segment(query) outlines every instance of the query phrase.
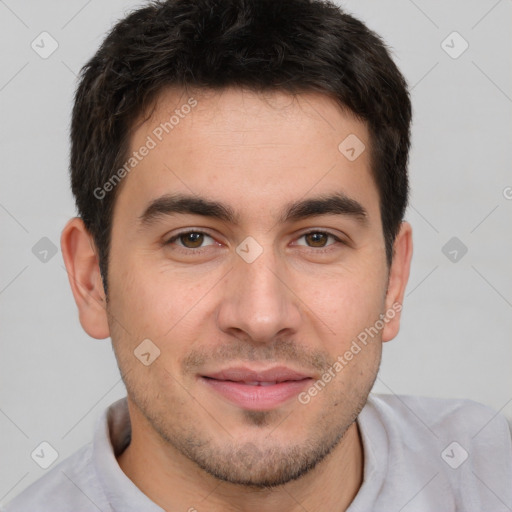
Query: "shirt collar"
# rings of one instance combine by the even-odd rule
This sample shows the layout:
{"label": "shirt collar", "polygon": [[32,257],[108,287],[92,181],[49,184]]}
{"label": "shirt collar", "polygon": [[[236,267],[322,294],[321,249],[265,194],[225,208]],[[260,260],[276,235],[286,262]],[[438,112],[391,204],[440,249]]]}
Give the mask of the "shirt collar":
{"label": "shirt collar", "polygon": [[93,443],[93,465],[108,502],[114,512],[164,512],[161,508],[152,501],[132,482],[122,470],[116,458],[129,444],[131,437],[131,426],[126,396],[110,405],[99,419],[96,426]]}
{"label": "shirt collar", "polygon": [[[126,475],[122,470],[116,458],[123,452],[130,442],[131,436],[131,425],[126,396],[110,405],[98,420],[95,431],[93,445],[93,462],[95,470],[109,504],[114,512],[138,512],[142,509],[146,512],[166,512],[145,495]],[[374,489],[375,480],[379,478],[376,473],[385,472],[386,458],[385,454],[381,453],[383,447],[387,451],[387,440],[383,437],[382,430],[374,427],[377,420],[371,394],[367,403],[357,418],[357,422],[363,444],[364,462],[364,473],[362,485],[347,512],[358,509],[360,505],[368,501],[370,487]],[[377,446],[381,446],[381,450],[377,450]]]}

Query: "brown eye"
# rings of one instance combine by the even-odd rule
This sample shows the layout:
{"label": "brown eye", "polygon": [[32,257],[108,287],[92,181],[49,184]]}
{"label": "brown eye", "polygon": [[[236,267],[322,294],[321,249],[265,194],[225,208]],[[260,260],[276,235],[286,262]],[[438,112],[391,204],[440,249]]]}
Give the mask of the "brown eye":
{"label": "brown eye", "polygon": [[337,243],[343,243],[341,239],[334,235],[328,232],[320,231],[311,231],[301,235],[298,239],[297,245],[321,249],[326,248],[330,248],[331,245],[335,245]]}
{"label": "brown eye", "polygon": [[[166,242],[166,245],[176,244],[178,247],[182,247],[188,249],[196,249],[201,248],[207,239],[211,239],[213,241],[212,237],[203,232],[197,231],[190,231],[181,233],[173,237]],[[208,246],[213,244],[209,243]]]}
{"label": "brown eye", "polygon": [[311,247],[325,247],[328,240],[329,236],[333,236],[326,233],[320,232],[312,232],[305,235],[304,235],[308,243]]}
{"label": "brown eye", "polygon": [[184,234],[179,236],[180,241],[182,242],[185,247],[190,248],[197,248],[201,246],[204,240],[204,234],[197,232],[192,232]]}

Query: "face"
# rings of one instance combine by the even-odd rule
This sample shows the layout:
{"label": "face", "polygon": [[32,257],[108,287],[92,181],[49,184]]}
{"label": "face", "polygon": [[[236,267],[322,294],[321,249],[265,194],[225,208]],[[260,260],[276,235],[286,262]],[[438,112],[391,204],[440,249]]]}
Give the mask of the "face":
{"label": "face", "polygon": [[[369,136],[365,125],[340,109],[327,96],[311,93],[293,97],[283,92],[261,94],[229,88],[221,92],[203,91],[191,95],[171,90],[161,95],[150,118],[138,124],[131,139],[131,150],[146,153],[123,180],[114,210],[110,258],[108,317],[113,346],[133,408],[166,450],[179,454],[216,477],[229,482],[267,486],[285,483],[307,472],[336,447],[361,410],[376,377],[381,357],[381,341],[388,325],[349,360],[344,356],[356,338],[391,307],[387,294],[388,274],[377,190],[370,173]],[[367,146],[357,159],[349,159],[337,147],[351,133]],[[324,383],[311,392],[317,379]]]}

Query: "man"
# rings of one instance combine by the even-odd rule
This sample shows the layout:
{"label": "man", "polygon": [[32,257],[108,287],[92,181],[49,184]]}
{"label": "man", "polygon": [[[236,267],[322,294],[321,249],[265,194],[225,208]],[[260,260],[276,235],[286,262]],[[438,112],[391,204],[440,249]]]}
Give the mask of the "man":
{"label": "man", "polygon": [[139,9],[117,24],[82,72],[76,96],[71,129],[71,181],[80,217],[70,219],[61,236],[62,250],[83,329],[94,338],[110,337],[129,397],[110,406],[98,424],[93,442],[59,465],[14,500],[6,511],[304,511],[498,511],[512,508],[512,447],[505,419],[473,401],[370,395],[380,365],[382,344],[397,335],[412,253],[411,226],[403,220],[408,194],[407,166],[411,109],[406,84],[380,39],[360,22],[329,3],[313,0],[171,0]]}

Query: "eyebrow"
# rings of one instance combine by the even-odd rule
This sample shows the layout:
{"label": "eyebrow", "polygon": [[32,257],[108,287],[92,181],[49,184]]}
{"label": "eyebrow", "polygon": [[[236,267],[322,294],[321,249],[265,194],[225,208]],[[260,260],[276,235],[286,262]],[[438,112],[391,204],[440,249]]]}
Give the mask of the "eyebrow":
{"label": "eyebrow", "polygon": [[[233,224],[240,224],[240,215],[229,206],[220,202],[196,196],[181,194],[166,194],[151,201],[139,218],[140,227],[147,227],[162,218],[176,214],[192,214],[212,218]],[[301,220],[316,216],[333,214],[351,217],[362,224],[366,224],[368,219],[367,210],[357,201],[340,192],[332,194],[310,198],[287,204],[278,219],[278,223],[283,223]]]}

